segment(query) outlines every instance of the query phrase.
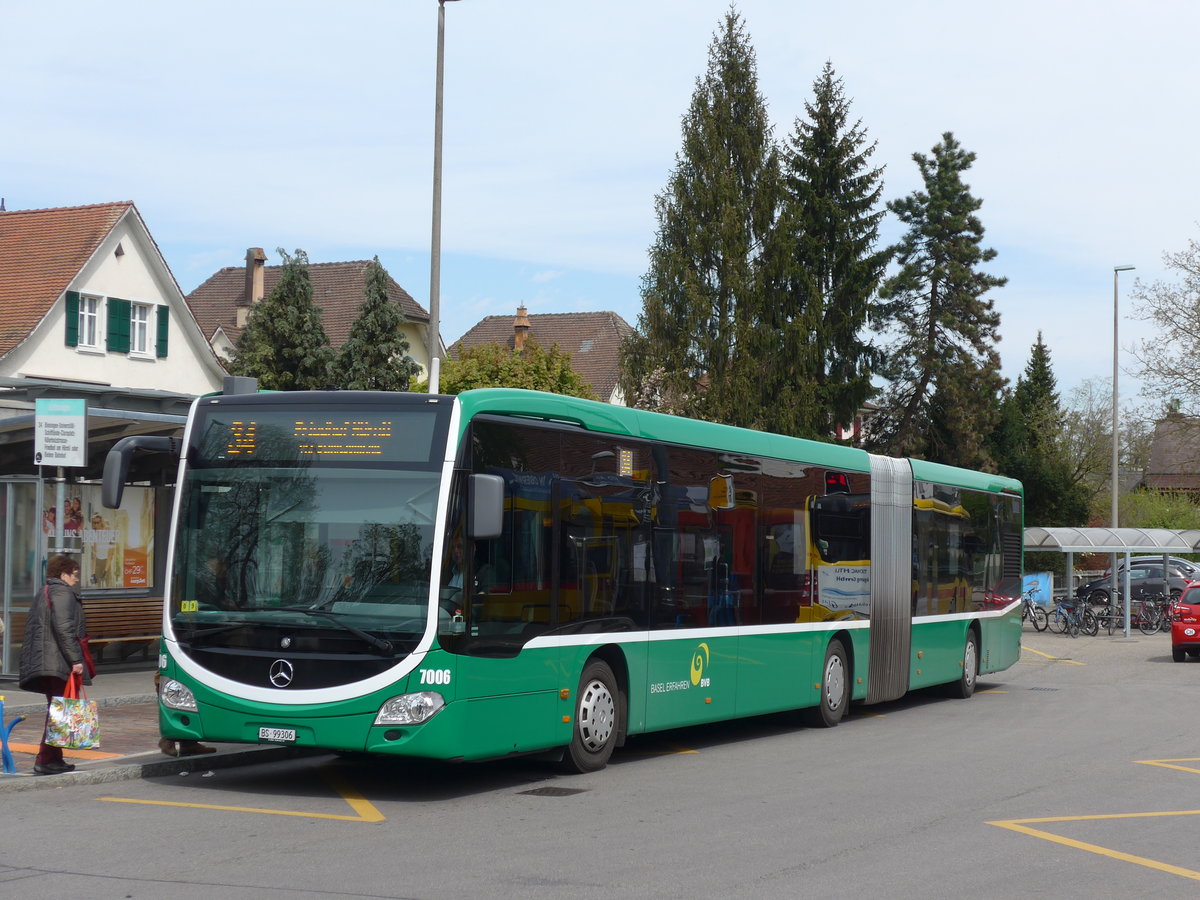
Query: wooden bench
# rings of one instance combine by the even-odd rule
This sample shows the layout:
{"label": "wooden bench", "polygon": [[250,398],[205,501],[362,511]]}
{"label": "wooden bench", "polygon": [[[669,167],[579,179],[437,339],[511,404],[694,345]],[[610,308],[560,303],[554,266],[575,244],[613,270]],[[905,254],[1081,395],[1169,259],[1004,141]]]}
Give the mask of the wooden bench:
{"label": "wooden bench", "polygon": [[145,657],[156,648],[161,635],[163,601],[161,597],[115,598],[94,597],[85,599],[83,603],[90,643],[95,658],[98,664],[108,650],[115,651],[121,660],[140,650]]}

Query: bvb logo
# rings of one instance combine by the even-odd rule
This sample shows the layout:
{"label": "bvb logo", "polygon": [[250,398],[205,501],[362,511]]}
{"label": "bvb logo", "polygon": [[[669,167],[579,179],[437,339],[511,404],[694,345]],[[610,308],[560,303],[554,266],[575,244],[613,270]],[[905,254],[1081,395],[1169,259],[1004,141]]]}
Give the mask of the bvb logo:
{"label": "bvb logo", "polygon": [[700,685],[704,670],[710,660],[709,649],[706,643],[700,643],[693,656],[691,664],[691,682],[694,687]]}

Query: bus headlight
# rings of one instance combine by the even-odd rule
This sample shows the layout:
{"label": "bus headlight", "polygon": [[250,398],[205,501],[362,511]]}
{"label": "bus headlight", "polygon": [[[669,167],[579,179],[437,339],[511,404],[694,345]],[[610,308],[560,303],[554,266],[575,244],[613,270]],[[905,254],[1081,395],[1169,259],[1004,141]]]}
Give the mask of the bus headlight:
{"label": "bus headlight", "polygon": [[434,692],[417,692],[394,697],[385,702],[380,709],[375,720],[374,725],[410,725],[421,724],[431,718],[446,705],[441,694]]}
{"label": "bus headlight", "polygon": [[168,679],[162,683],[160,690],[160,699],[165,706],[174,709],[194,712],[198,711],[197,703],[194,695],[188,687],[173,679]]}

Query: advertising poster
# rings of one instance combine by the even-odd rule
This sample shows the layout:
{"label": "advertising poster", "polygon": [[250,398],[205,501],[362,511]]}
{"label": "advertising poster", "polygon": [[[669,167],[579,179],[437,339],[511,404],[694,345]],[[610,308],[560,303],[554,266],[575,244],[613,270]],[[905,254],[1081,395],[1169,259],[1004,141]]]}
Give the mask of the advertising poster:
{"label": "advertising poster", "polygon": [[[102,506],[100,485],[68,485],[61,510],[55,504],[42,509],[42,532],[49,548],[57,546],[79,559],[81,564],[81,590],[125,589],[142,589],[150,587],[153,577],[155,494],[151,488],[126,487],[120,509],[112,510]],[[62,525],[62,542],[57,545],[55,538],[59,518]],[[50,555],[63,551],[50,549]]]}

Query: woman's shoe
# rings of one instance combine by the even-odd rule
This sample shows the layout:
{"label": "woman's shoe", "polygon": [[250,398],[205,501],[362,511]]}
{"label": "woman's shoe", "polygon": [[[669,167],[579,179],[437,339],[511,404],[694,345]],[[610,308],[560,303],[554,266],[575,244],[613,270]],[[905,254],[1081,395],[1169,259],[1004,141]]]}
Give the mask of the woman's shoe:
{"label": "woman's shoe", "polygon": [[68,773],[75,769],[75,765],[64,762],[49,762],[47,763],[35,763],[33,769],[34,775],[51,775]]}

